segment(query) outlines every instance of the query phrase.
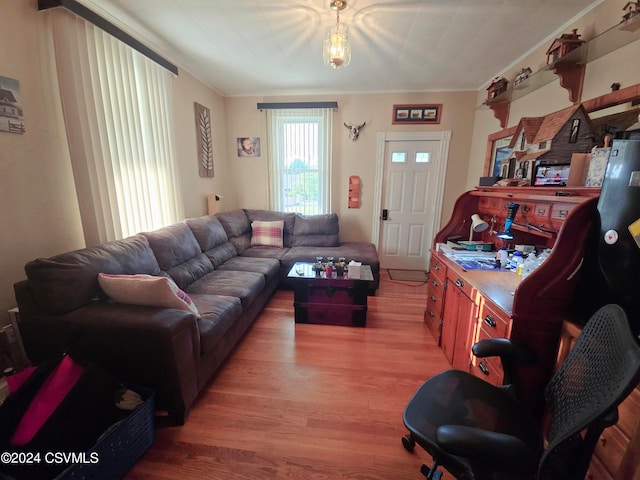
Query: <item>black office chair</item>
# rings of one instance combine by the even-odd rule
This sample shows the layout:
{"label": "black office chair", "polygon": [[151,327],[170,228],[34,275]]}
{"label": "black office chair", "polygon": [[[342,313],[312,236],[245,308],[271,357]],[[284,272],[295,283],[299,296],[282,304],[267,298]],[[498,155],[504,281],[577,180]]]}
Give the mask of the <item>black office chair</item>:
{"label": "black office chair", "polygon": [[[603,430],[617,422],[617,407],[640,382],[640,348],[630,329],[625,312],[617,305],[607,305],[598,310],[587,323],[572,350],[546,387],[545,398],[550,418],[548,445],[545,451],[539,425],[527,416],[510,389],[496,387],[470,374],[455,370],[446,371],[429,379],[418,390],[405,408],[404,423],[410,433],[403,437],[402,442],[407,451],[413,451],[416,442],[434,458],[434,465],[430,468],[423,464],[421,471],[429,480],[441,478],[440,465],[459,480],[476,479],[554,479],[571,480],[584,478],[596,443]],[[492,352],[500,356],[505,368],[505,380],[513,371],[513,360],[532,360],[527,350],[505,339],[479,341],[473,348],[474,354],[484,356]]]}

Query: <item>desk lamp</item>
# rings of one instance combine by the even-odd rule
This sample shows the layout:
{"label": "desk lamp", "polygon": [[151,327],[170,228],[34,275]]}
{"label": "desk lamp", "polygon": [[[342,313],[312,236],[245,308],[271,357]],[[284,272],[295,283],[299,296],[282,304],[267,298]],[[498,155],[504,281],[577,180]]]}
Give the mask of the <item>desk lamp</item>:
{"label": "desk lamp", "polygon": [[485,231],[489,227],[488,223],[481,219],[478,214],[473,214],[471,217],[472,220],[470,230],[469,242],[473,241],[473,234],[476,232],[481,232]]}
{"label": "desk lamp", "polygon": [[506,240],[510,240],[514,238],[513,234],[510,231],[512,224],[519,207],[519,204],[515,203],[509,203],[507,207],[508,210],[507,213],[505,225],[505,229],[502,233],[497,233],[498,238]]}

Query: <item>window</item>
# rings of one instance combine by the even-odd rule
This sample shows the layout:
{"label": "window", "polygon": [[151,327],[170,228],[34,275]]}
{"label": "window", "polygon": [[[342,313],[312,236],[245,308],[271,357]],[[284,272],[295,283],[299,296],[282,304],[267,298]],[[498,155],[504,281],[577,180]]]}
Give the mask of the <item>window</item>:
{"label": "window", "polygon": [[48,25],[55,49],[55,63],[50,70],[56,71],[64,113],[64,120],[86,244],[90,246],[168,225],[183,219],[184,215],[175,150],[172,106],[171,73],[114,37],[62,8],[49,11],[51,15]]}
{"label": "window", "polygon": [[329,213],[331,209],[330,199],[331,157],[331,131],[332,109],[275,109],[267,111],[270,149],[269,159],[270,163],[270,209],[307,214]]}

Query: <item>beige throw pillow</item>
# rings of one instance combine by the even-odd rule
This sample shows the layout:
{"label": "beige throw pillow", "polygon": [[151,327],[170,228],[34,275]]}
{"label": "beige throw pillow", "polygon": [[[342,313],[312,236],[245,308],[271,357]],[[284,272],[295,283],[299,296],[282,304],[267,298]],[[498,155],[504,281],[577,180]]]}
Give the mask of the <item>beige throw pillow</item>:
{"label": "beige throw pillow", "polygon": [[189,311],[193,313],[199,318],[199,312],[189,296],[183,291],[169,278],[143,274],[133,275],[118,275],[99,273],[98,277],[99,285],[110,298],[116,302],[128,304],[173,308]]}

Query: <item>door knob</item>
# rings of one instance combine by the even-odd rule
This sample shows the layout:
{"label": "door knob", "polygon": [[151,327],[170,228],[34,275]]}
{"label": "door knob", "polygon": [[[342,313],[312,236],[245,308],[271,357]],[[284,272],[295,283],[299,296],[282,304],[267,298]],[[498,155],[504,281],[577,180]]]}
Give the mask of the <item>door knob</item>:
{"label": "door knob", "polygon": [[387,209],[383,209],[382,212],[382,220],[384,221],[388,219],[388,211]]}

